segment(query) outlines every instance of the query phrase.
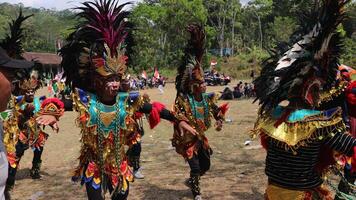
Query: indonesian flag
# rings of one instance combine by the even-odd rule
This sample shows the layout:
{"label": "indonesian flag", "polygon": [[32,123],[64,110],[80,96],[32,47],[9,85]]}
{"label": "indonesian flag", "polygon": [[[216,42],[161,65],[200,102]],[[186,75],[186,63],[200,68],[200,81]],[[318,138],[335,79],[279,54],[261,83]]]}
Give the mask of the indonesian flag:
{"label": "indonesian flag", "polygon": [[157,67],[155,67],[154,76],[156,79],[159,79],[160,77]]}
{"label": "indonesian flag", "polygon": [[142,78],[147,79],[147,74],[145,70],[143,70],[141,76]]}
{"label": "indonesian flag", "polygon": [[47,88],[48,91],[51,95],[53,93],[52,82],[52,80],[48,83]]}
{"label": "indonesian flag", "polygon": [[356,80],[356,70],[351,67],[347,66],[342,64],[342,65],[339,66],[339,70],[337,76],[339,78],[341,78],[342,73],[341,75],[340,71],[343,70],[345,71],[345,70],[348,72],[343,72],[343,74],[347,76],[352,80]]}
{"label": "indonesian flag", "polygon": [[217,61],[215,60],[211,60],[211,61],[210,65],[213,66],[217,65]]}
{"label": "indonesian flag", "polygon": [[339,70],[343,70],[343,69],[348,71],[349,72],[355,71],[356,70],[351,67],[347,66],[343,64],[342,63],[339,67]]}

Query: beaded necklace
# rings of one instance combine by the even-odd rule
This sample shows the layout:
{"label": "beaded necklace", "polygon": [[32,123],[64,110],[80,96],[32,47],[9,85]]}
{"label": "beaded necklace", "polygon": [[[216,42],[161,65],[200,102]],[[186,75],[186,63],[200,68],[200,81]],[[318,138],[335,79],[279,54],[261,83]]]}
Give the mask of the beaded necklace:
{"label": "beaded necklace", "polygon": [[193,96],[189,95],[188,94],[189,103],[191,107],[193,114],[194,118],[197,119],[198,119],[198,115],[197,106],[198,108],[197,104],[202,104],[204,108],[204,121],[206,126],[208,127],[210,126],[209,117],[209,107],[207,101],[207,96],[204,92],[202,95],[202,100],[199,102],[195,100]]}
{"label": "beaded necklace", "polygon": [[[128,94],[124,93],[121,93],[117,95],[115,104],[111,106],[106,105],[101,102],[97,100],[94,94],[91,99],[91,103],[94,104],[95,112],[90,113],[96,115],[95,122],[97,126],[98,143],[99,151],[99,163],[101,171],[102,184],[105,184],[105,178],[104,174],[105,168],[105,163],[103,155],[103,149],[104,149],[103,145],[104,139],[110,134],[108,133],[113,132],[114,146],[115,163],[119,169],[121,161],[122,160],[120,152],[121,147],[122,147],[120,139],[120,128],[125,128],[125,123],[126,111],[125,107]],[[102,118],[102,114],[111,112],[115,112],[114,118],[108,127],[103,123]]]}

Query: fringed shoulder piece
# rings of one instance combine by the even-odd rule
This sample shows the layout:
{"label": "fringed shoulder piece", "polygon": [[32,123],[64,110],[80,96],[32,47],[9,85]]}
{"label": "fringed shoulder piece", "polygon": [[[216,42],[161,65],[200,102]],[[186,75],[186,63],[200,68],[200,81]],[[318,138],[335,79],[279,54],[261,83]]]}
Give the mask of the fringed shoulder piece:
{"label": "fringed shoulder piece", "polygon": [[333,136],[335,133],[345,131],[346,127],[343,121],[342,116],[342,112],[341,108],[336,108],[325,111],[301,110],[294,111],[290,114],[287,120],[281,123],[275,123],[279,120],[271,115],[260,115],[253,131],[254,136],[261,135],[259,134],[265,135],[273,139],[278,143],[285,146],[288,149],[296,150],[301,146],[307,146],[309,141],[318,140],[322,140],[326,137]]}

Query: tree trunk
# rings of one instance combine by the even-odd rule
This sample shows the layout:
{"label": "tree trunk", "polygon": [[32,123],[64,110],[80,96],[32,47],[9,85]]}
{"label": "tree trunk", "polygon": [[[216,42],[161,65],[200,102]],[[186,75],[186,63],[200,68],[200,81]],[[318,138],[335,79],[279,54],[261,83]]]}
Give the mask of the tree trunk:
{"label": "tree trunk", "polygon": [[[224,16],[222,20],[222,22],[219,20],[221,22],[220,24],[220,29],[221,27],[219,36],[220,52],[220,57],[223,57],[224,40],[225,32],[225,26],[226,16]],[[227,10],[223,9],[222,12],[224,12]]]}
{"label": "tree trunk", "polygon": [[235,49],[234,45],[235,41],[235,36],[234,38],[235,34],[235,24],[237,12],[233,12],[233,17],[231,25],[232,26],[231,35],[231,56],[235,55],[234,54],[234,47]]}
{"label": "tree trunk", "polygon": [[257,14],[256,14],[258,18],[259,25],[260,39],[260,47],[262,50],[263,44],[263,37],[262,28],[260,16]]}

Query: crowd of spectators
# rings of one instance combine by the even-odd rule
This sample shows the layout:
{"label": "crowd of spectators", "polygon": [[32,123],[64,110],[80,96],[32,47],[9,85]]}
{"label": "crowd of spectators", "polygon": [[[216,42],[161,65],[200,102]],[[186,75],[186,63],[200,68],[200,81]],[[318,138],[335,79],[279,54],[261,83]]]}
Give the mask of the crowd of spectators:
{"label": "crowd of spectators", "polygon": [[140,76],[134,77],[133,77],[129,75],[129,76],[126,77],[126,81],[129,86],[130,90],[141,90],[149,88],[155,88],[164,87],[166,83],[166,78],[162,76],[161,76],[158,78],[154,77],[144,78]]}
{"label": "crowd of spectators", "polygon": [[255,96],[255,89],[253,83],[249,83],[240,81],[232,90],[228,87],[224,87],[226,88],[220,93],[222,93],[220,99],[227,100],[237,99],[246,98],[250,98]]}

